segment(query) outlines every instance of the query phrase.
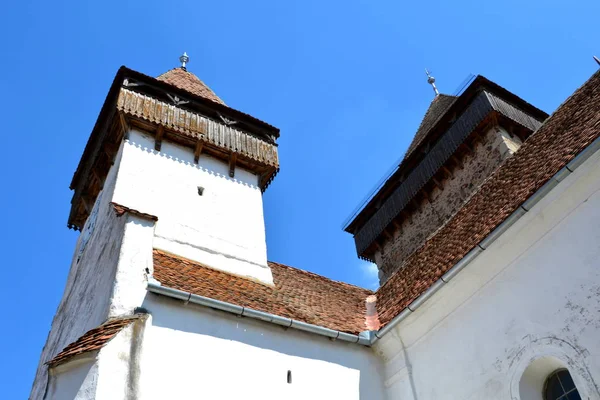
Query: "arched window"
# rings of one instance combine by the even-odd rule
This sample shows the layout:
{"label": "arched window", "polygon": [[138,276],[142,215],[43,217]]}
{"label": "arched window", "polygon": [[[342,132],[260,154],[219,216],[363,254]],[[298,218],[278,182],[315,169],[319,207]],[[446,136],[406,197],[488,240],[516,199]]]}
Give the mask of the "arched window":
{"label": "arched window", "polygon": [[558,369],[549,375],[545,382],[543,390],[543,396],[544,400],[582,400],[567,369]]}

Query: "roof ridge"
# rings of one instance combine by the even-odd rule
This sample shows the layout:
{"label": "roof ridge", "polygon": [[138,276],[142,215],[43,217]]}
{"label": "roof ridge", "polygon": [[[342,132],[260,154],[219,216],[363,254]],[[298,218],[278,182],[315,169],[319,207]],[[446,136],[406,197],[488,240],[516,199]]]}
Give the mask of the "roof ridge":
{"label": "roof ridge", "polygon": [[[162,255],[181,261],[226,274],[231,276],[245,279],[270,288],[273,286],[244,275],[241,275],[209,266],[197,261],[163,250],[154,248],[153,251]],[[335,280],[313,272],[273,261],[267,261],[267,263],[282,267],[287,268],[331,282],[341,285],[363,290],[371,294],[375,293],[374,291],[360,286],[341,281]]]}
{"label": "roof ridge", "polygon": [[169,70],[159,75],[156,79],[195,95],[200,96],[211,101],[225,105],[225,102],[202,80],[195,74],[181,67],[177,67]]}
{"label": "roof ridge", "polygon": [[170,72],[178,69],[181,69],[181,67],[176,67],[172,68],[162,73],[155,78],[157,79],[161,77],[161,76],[165,75]]}
{"label": "roof ridge", "polygon": [[[414,151],[427,137],[432,129],[454,103],[458,96],[443,94],[445,93],[441,93],[436,95],[429,105],[416,131],[414,136],[405,153],[402,162],[408,158]],[[448,101],[447,103],[437,105],[442,101]],[[434,107],[442,107],[439,110]],[[437,115],[432,114],[436,111]]]}
{"label": "roof ridge", "polygon": [[342,285],[347,286],[366,291],[372,294],[374,293],[374,291],[360,286],[345,282],[326,277],[326,276],[322,275],[303,269],[272,261],[268,261],[269,264],[275,264],[279,266],[287,268],[320,278],[328,281]]}
{"label": "roof ridge", "polygon": [[234,277],[239,278],[245,279],[249,281],[263,286],[272,289],[274,288],[274,286],[261,281],[257,279],[250,276],[237,274],[232,272],[209,266],[201,262],[193,260],[189,258],[185,257],[163,250],[153,248],[153,251],[162,255],[181,262],[182,261],[199,267],[204,268],[221,273]]}

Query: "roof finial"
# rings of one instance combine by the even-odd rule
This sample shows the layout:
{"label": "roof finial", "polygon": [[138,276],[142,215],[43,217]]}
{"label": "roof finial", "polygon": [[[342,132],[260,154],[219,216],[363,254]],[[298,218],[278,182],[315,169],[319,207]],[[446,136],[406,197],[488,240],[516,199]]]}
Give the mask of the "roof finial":
{"label": "roof finial", "polygon": [[599,66],[600,66],[600,59],[598,57],[594,56],[593,57],[595,61],[596,61]]}
{"label": "roof finial", "polygon": [[185,51],[179,58],[179,60],[181,63],[182,64],[181,67],[183,70],[186,70],[186,63],[190,62],[189,61],[189,57]]}
{"label": "roof finial", "polygon": [[428,78],[427,82],[431,85],[434,91],[436,96],[439,95],[439,92],[435,84],[435,78],[429,74],[431,73],[426,69],[425,70],[426,74]]}

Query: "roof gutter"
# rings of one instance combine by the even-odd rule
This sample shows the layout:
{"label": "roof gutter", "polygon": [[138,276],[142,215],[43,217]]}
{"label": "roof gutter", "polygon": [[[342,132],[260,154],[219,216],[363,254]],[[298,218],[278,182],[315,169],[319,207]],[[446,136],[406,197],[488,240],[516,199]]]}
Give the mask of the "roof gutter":
{"label": "roof gutter", "polygon": [[437,281],[411,303],[399,314],[380,330],[368,332],[371,336],[370,346],[372,345],[412,313],[436,292],[458,274],[458,272],[471,262],[487,249],[498,238],[523,216],[529,211],[555,187],[600,149],[600,136],[589,145],[564,167],[560,170],[539,189],[516,209],[515,211],[491,232]]}
{"label": "roof gutter", "polygon": [[367,331],[361,333],[357,335],[347,333],[287,318],[222,301],[217,300],[164,286],[159,282],[150,276],[146,287],[149,292],[200,305],[214,309],[231,313],[236,315],[255,319],[267,322],[287,328],[291,328],[324,336],[332,340],[340,340],[367,346],[371,345],[372,333]]}

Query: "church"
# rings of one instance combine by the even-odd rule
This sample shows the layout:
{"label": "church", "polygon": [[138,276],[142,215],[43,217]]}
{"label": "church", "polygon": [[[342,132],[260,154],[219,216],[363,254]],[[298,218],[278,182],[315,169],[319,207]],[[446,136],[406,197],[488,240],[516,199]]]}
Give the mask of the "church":
{"label": "church", "polygon": [[435,95],[406,153],[396,169],[343,228],[354,238],[357,256],[377,264],[381,287],[373,291],[268,260],[262,197],[279,171],[278,128],[229,106],[186,67],[190,59],[184,53],[179,66],[155,78],[122,66],[115,76],[71,182],[72,196],[68,227],[80,232],[65,288],[39,361],[30,400],[155,399],[554,400],[600,399],[600,72],[596,73],[549,115],[496,83],[478,75],[456,95],[439,94],[433,77],[428,76]]}

